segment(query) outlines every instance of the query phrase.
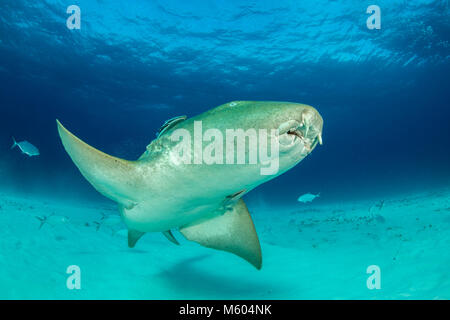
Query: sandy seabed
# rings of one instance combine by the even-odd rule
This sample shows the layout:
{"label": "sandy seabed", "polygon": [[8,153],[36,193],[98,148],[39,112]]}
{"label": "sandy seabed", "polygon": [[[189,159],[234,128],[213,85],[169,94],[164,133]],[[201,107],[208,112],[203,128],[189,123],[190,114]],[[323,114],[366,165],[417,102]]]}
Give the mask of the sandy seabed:
{"label": "sandy seabed", "polygon": [[[230,254],[205,248],[185,240],[178,232],[174,234],[182,244],[176,247],[160,234],[146,234],[133,250],[127,247],[125,226],[121,223],[113,206],[91,203],[71,203],[0,192],[0,221],[1,225],[0,258],[0,299],[450,299],[450,189],[439,190],[393,197],[379,202],[369,201],[347,202],[322,205],[320,200],[307,204],[267,209],[262,206],[250,208],[260,238],[263,254],[263,269],[258,271],[245,261]],[[66,283],[69,276],[66,272],[69,265],[78,265],[81,271],[81,290],[68,290]],[[372,265],[380,266],[381,289],[369,290],[367,286],[367,268]],[[35,217],[48,218],[40,229],[41,221]]]}

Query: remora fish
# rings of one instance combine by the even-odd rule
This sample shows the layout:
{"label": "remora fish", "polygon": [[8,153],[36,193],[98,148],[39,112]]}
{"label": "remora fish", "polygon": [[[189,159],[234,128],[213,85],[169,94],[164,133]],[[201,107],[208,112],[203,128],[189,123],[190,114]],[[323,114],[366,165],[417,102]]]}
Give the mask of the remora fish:
{"label": "remora fish", "polygon": [[39,149],[27,141],[16,142],[15,138],[13,136],[13,144],[11,147],[11,149],[15,148],[17,145],[21,151],[23,153],[31,157],[32,156],[36,156],[40,155]]}
{"label": "remora fish", "polygon": [[[194,241],[206,247],[230,252],[246,260],[258,269],[262,267],[262,254],[257,234],[246,205],[241,197],[259,185],[279,175],[293,167],[309,154],[322,140],[323,117],[312,107],[298,103],[237,101],[222,105],[195,117],[180,121],[182,117],[174,118],[173,123],[166,123],[158,136],[147,148],[146,152],[136,161],[123,160],[103,153],[88,145],[73,135],[57,120],[58,130],[64,147],[84,177],[102,194],[118,203],[121,215],[128,228],[128,245],[132,248],[145,232],[162,232],[173,244],[177,242],[170,230],[177,229],[189,240]],[[272,156],[279,161],[278,171],[271,175],[261,175],[261,168],[268,165],[261,162],[254,164],[181,163],[174,160],[174,154],[179,142],[174,141],[172,135],[181,130],[194,136],[199,122],[204,131],[211,129],[225,137],[227,129],[257,130],[267,130],[273,142],[279,149],[279,153]],[[197,150],[194,142],[189,154],[195,157]],[[247,157],[254,150],[251,145],[244,150]]]}

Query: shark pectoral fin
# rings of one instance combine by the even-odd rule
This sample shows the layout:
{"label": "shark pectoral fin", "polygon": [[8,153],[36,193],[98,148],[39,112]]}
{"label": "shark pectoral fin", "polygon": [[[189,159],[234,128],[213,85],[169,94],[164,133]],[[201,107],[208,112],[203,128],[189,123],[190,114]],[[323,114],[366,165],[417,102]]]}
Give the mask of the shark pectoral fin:
{"label": "shark pectoral fin", "polygon": [[168,240],[176,245],[180,245],[179,243],[173,235],[171,231],[169,230],[164,232],[163,233],[163,234]]}
{"label": "shark pectoral fin", "polygon": [[142,232],[135,230],[130,229],[129,231],[128,229],[128,244],[129,248],[134,248],[137,242],[145,233],[146,232]]}
{"label": "shark pectoral fin", "polygon": [[224,214],[198,224],[182,228],[180,228],[180,232],[189,240],[194,241],[206,247],[226,251],[234,254],[246,260],[259,270],[262,265],[262,257],[261,250],[257,234],[252,219],[244,202],[241,198],[232,208],[232,210],[226,211]]}
{"label": "shark pectoral fin", "polygon": [[91,184],[95,189],[108,198],[121,204],[127,208],[131,208],[136,204],[133,200],[133,191],[142,179],[137,167],[137,163],[110,156],[90,146],[82,141],[71,133],[57,120],[59,134],[65,149],[82,174]]}

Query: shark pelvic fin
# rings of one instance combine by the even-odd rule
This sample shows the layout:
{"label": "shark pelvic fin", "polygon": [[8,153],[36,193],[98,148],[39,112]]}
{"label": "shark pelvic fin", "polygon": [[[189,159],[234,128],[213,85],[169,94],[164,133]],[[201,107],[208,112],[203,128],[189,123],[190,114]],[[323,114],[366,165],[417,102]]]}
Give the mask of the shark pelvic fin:
{"label": "shark pelvic fin", "polygon": [[180,245],[180,244],[176,239],[170,230],[163,232],[163,234],[168,240],[176,245]]}
{"label": "shark pelvic fin", "polygon": [[128,229],[128,244],[129,248],[134,248],[137,242],[145,233],[146,232],[142,232],[135,230],[130,229],[129,231]]}
{"label": "shark pelvic fin", "polygon": [[133,199],[132,187],[137,187],[141,180],[138,170],[138,164],[134,162],[121,159],[108,155],[90,146],[75,136],[70,132],[57,120],[58,131],[65,149],[82,174],[91,184],[95,189],[108,198],[119,203],[128,209],[133,207],[136,203]]}
{"label": "shark pelvic fin", "polygon": [[253,222],[246,206],[243,200],[239,199],[230,211],[227,210],[224,214],[198,224],[182,228],[180,228],[180,232],[189,240],[194,241],[206,247],[226,251],[234,254],[246,260],[259,270],[262,265],[262,257],[260,245],[256,231]]}

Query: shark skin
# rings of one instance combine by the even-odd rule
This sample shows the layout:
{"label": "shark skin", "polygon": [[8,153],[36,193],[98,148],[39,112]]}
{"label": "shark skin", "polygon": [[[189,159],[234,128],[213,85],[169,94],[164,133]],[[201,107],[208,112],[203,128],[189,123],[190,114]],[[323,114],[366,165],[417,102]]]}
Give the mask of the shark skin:
{"label": "shark skin", "polygon": [[[150,143],[142,156],[137,161],[129,161],[108,155],[88,145],[72,134],[57,120],[58,131],[65,149],[82,174],[101,194],[118,203],[120,214],[129,230],[128,241],[130,248],[147,232],[162,232],[173,243],[178,243],[169,230],[178,229],[185,238],[207,247],[232,253],[246,260],[258,269],[262,267],[262,256],[259,241],[250,215],[242,197],[256,187],[291,169],[309,154],[318,144],[322,144],[323,119],[313,107],[307,105],[287,102],[245,101],[234,101],[217,107],[192,118],[177,117],[173,124],[166,122],[158,137]],[[181,163],[174,160],[174,151],[179,142],[173,140],[171,134],[181,129],[195,137],[195,126],[201,123],[203,133],[212,128],[225,137],[227,129],[259,130],[264,129],[269,133],[269,144],[276,143],[279,151],[275,156],[278,162],[278,170],[273,174],[261,174],[261,167],[267,167],[267,163],[225,164],[226,151],[223,155],[224,163]],[[191,151],[192,159],[198,151],[193,140]],[[249,144],[245,149],[246,160],[253,146]],[[203,143],[203,149],[209,143]]]}

